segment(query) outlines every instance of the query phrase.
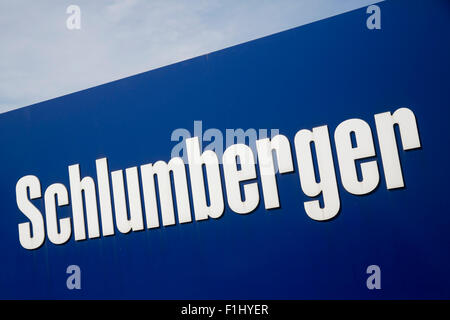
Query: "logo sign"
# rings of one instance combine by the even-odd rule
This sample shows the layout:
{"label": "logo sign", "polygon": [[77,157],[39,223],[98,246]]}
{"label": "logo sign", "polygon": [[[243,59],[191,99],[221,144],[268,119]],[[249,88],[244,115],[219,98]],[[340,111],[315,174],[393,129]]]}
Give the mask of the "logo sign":
{"label": "logo sign", "polygon": [[[53,244],[60,245],[66,243],[72,237],[72,224],[75,241],[99,238],[101,228],[103,236],[115,235],[114,221],[118,231],[124,234],[145,229],[144,222],[148,229],[174,225],[177,219],[180,224],[219,218],[224,214],[225,204],[224,193],[228,203],[228,210],[242,215],[251,214],[260,204],[258,177],[255,164],[255,155],[246,144],[233,144],[226,149],[222,158],[222,176],[217,154],[209,149],[201,154],[198,137],[185,140],[190,179],[189,184],[193,193],[189,194],[185,164],[180,157],[173,158],[167,163],[162,160],[125,169],[125,177],[122,169],[109,172],[107,158],[96,159],[97,184],[91,176],[80,178],[80,164],[74,164],[68,167],[70,196],[67,187],[61,183],[52,183],[42,195],[40,179],[33,175],[24,176],[16,184],[16,195],[18,208],[31,221],[18,224],[20,244],[28,250],[40,248],[47,237]],[[328,129],[326,125],[311,129],[302,129],[295,134],[294,143],[298,168],[294,170],[293,157],[288,137],[281,135],[256,141],[262,195],[265,210],[280,208],[273,153],[277,161],[280,174],[298,172],[303,193],[313,199],[304,202],[304,209],[310,218],[317,221],[325,221],[334,218],[340,210],[340,200]],[[360,163],[360,177],[358,177],[356,161],[376,156],[372,133],[368,123],[360,119],[349,119],[338,125],[334,134],[341,178],[344,189],[353,195],[365,195],[371,193],[379,184],[380,178],[377,161],[371,160]],[[404,183],[394,128],[398,124],[404,151],[421,147],[415,116],[411,109],[401,108],[392,113],[388,112],[374,115],[379,139],[379,145],[387,189],[404,188]],[[58,218],[56,208],[72,204],[72,218]],[[31,201],[44,198],[45,222],[42,213]],[[315,172],[312,146],[315,145],[318,176]],[[192,215],[189,198],[193,200],[194,219]],[[178,213],[175,218],[174,202]],[[352,146],[352,133],[356,145]],[[323,205],[316,199],[321,196]],[[128,209],[125,185],[128,195]],[[113,201],[115,216],[111,207]],[[222,189],[222,179],[226,187]],[[162,218],[160,223],[159,212]]]}
{"label": "logo sign", "polygon": [[0,140],[2,155],[0,162],[0,244],[3,256],[0,279],[0,298],[70,298],[223,299],[361,299],[450,298],[449,213],[447,201],[450,158],[448,120],[450,116],[449,10],[447,2],[388,1],[284,32],[193,59],[0,115]]}

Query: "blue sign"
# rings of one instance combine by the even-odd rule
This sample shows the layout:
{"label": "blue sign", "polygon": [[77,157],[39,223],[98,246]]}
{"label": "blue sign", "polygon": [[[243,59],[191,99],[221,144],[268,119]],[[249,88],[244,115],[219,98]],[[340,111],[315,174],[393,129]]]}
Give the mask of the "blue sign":
{"label": "blue sign", "polygon": [[424,1],[386,1],[371,9],[365,8],[141,74],[0,115],[0,205],[0,249],[3,255],[0,271],[0,298],[5,299],[374,299],[450,299],[450,210],[448,205],[450,90],[450,4],[446,0]]}

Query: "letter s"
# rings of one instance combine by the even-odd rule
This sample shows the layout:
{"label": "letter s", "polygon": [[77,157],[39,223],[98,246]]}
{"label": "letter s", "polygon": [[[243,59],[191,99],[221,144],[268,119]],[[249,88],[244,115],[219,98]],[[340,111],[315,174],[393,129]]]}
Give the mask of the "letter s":
{"label": "letter s", "polygon": [[[36,176],[28,175],[21,178],[16,185],[16,199],[18,207],[23,214],[31,221],[18,224],[20,244],[26,249],[31,250],[39,248],[44,243],[45,237],[44,221],[41,212],[32,203],[29,199],[36,199],[41,198],[41,187],[39,179]],[[32,227],[32,234],[31,232],[30,223],[31,222]],[[28,198],[28,188],[29,190],[29,198]]]}

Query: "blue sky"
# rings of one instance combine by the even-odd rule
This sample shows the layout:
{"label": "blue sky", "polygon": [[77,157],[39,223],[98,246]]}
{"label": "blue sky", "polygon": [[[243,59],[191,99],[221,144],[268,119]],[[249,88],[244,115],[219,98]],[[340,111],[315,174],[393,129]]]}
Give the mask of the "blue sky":
{"label": "blue sky", "polygon": [[[379,2],[375,0],[182,0],[42,0],[2,0],[0,4],[0,39],[2,46],[0,53],[0,113],[115,80],[251,40]],[[81,8],[81,30],[68,30],[66,26],[67,15],[66,10],[73,3]]]}

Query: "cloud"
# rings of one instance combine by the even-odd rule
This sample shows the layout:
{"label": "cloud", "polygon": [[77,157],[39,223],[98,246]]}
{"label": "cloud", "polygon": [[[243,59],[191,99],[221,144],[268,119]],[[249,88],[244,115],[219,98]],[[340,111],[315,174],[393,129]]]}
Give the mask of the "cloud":
{"label": "cloud", "polygon": [[[216,0],[99,0],[95,1],[83,0],[43,0],[37,1],[1,0],[0,39],[2,46],[0,53],[0,112],[6,111],[122,78],[264,36],[331,16],[377,2],[373,0],[231,0],[226,1]],[[81,7],[81,30],[67,30],[66,25],[66,9],[72,3]]]}

